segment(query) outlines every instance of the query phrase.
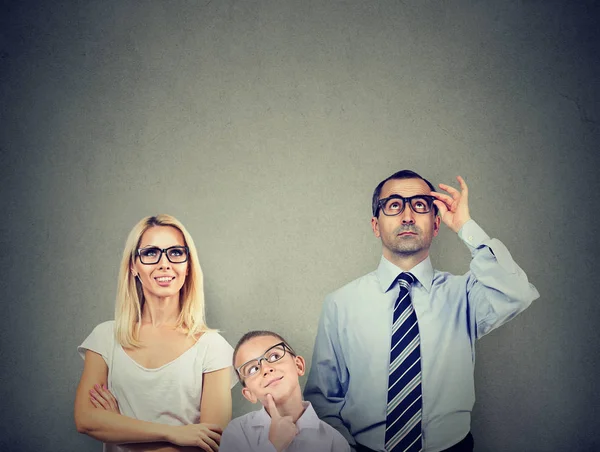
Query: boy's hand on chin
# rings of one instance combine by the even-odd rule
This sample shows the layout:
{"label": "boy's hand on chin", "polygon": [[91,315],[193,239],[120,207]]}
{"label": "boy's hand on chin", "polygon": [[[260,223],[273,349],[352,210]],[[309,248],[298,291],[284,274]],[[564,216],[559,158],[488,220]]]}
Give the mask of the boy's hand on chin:
{"label": "boy's hand on chin", "polygon": [[269,439],[277,451],[280,452],[287,448],[299,431],[293,421],[291,416],[281,416],[277,408],[273,397],[271,394],[267,394],[266,399],[266,406],[268,409],[271,419],[271,423],[269,433]]}

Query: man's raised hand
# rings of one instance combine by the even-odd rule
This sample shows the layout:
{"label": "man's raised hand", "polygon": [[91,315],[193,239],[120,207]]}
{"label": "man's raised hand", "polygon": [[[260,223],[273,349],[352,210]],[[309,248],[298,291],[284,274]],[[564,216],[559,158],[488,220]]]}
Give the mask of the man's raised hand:
{"label": "man's raised hand", "polygon": [[456,176],[460,186],[461,192],[450,186],[445,184],[439,184],[440,188],[449,193],[449,195],[432,191],[431,195],[435,197],[434,203],[438,208],[442,221],[450,228],[457,233],[465,223],[471,219],[469,212],[468,201],[468,188],[464,180],[461,176]]}

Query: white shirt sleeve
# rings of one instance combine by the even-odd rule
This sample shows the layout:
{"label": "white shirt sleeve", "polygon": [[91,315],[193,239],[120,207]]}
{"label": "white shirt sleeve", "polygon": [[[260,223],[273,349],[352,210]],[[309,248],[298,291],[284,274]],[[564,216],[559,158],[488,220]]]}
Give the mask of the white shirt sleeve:
{"label": "white shirt sleeve", "polygon": [[232,365],[233,349],[229,343],[217,332],[207,332],[205,338],[200,338],[207,341],[206,351],[204,357],[199,361],[202,365],[202,368],[198,370],[202,373],[212,372],[229,367],[231,368],[231,387],[235,386],[238,382],[236,373]]}
{"label": "white shirt sleeve", "polygon": [[210,372],[222,369],[227,367],[232,366],[233,347],[218,333],[214,332],[208,332],[206,339],[208,343],[206,355],[203,361],[203,366],[202,373]]}
{"label": "white shirt sleeve", "polygon": [[95,352],[102,356],[107,365],[111,362],[115,340],[114,331],[114,321],[107,321],[96,326],[90,334],[77,349],[80,356],[85,360],[85,354],[87,350]]}

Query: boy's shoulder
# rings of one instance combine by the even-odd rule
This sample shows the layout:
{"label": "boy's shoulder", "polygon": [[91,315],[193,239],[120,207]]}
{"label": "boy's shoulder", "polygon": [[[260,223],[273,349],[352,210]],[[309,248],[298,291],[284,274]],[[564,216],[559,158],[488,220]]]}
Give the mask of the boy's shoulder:
{"label": "boy's shoulder", "polygon": [[320,433],[315,437],[321,438],[331,445],[331,450],[337,452],[351,451],[347,441],[339,431],[318,417],[312,406],[308,401],[307,403],[307,411],[310,417],[315,421],[318,426],[318,430]]}
{"label": "boy's shoulder", "polygon": [[250,427],[263,426],[270,424],[270,418],[263,407],[262,409],[250,412],[235,418],[230,421],[225,430],[245,430]]}

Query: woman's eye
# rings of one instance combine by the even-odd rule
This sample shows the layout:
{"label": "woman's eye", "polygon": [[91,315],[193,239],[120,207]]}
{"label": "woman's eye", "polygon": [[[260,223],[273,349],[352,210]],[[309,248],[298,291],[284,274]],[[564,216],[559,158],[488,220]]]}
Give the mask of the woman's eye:
{"label": "woman's eye", "polygon": [[157,255],[158,250],[155,248],[148,248],[150,249],[145,249],[141,251],[141,254],[144,256],[149,257],[153,257]]}
{"label": "woman's eye", "polygon": [[252,375],[256,374],[259,370],[259,367],[255,365],[253,366],[252,366],[247,369],[247,373],[248,375]]}

